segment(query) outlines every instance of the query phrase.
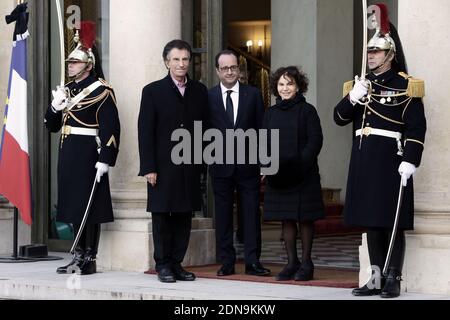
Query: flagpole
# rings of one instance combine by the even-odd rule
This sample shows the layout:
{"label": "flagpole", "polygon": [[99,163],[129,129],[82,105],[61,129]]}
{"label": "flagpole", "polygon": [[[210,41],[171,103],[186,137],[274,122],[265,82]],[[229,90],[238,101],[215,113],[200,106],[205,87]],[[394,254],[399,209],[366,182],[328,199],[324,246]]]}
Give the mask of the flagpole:
{"label": "flagpole", "polygon": [[18,259],[18,208],[16,207],[14,207],[13,233],[13,257],[14,259]]}
{"label": "flagpole", "polygon": [[[9,171],[14,169],[4,164],[6,163],[0,160],[0,191],[13,206],[7,208],[13,210],[13,238],[12,240],[13,250],[12,254],[0,256],[0,263],[18,263],[60,259],[59,257],[45,257],[41,258],[44,247],[43,245],[32,245],[20,247],[18,239],[19,209],[25,223],[32,224],[31,196],[29,188],[31,179],[22,172],[18,173],[13,171],[16,175],[22,175],[26,177],[25,182],[13,183],[6,181],[9,176],[14,176]],[[15,30],[14,37],[15,45],[12,52],[13,56],[11,64],[11,74],[19,66],[26,70],[26,39],[29,31],[25,28],[28,17],[27,4],[25,0],[16,0],[17,5],[13,12],[5,17],[7,25],[14,22],[21,26],[20,30]],[[26,117],[22,117],[21,109],[26,110],[26,92],[22,87],[22,91],[16,89],[25,102],[12,107],[8,99],[8,110],[6,116],[10,113],[19,116],[26,121]],[[14,154],[15,147],[14,143],[9,143],[6,148],[3,140],[1,148],[2,156],[6,158],[6,150],[9,155]],[[4,132],[10,134],[13,140],[19,145],[20,138],[27,140],[29,136],[20,134],[16,136],[9,131],[6,123],[4,127]],[[19,161],[22,165],[26,163],[29,166],[28,150],[26,150],[27,158],[15,159]],[[26,71],[25,73],[18,76],[26,83]],[[20,133],[23,123],[21,123],[15,127]],[[14,77],[12,77],[9,84],[11,89]],[[8,92],[8,98],[11,98],[11,92]],[[21,87],[20,83],[17,87]],[[8,175],[4,174],[8,171]],[[26,170],[27,174],[30,171]],[[47,252],[46,245],[45,252]]]}
{"label": "flagpole", "polygon": [[34,260],[24,258],[19,256],[18,251],[18,228],[19,212],[17,207],[14,207],[13,212],[14,210],[13,217],[13,253],[12,255],[0,256],[0,263],[17,263],[30,262],[34,262]]}

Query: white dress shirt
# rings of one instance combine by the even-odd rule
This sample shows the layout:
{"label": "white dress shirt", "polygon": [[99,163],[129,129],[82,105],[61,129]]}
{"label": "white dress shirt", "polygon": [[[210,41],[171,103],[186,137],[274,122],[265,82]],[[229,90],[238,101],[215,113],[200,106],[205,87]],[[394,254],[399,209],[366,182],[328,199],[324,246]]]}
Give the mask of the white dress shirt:
{"label": "white dress shirt", "polygon": [[230,91],[234,91],[231,94],[231,98],[233,103],[234,123],[235,125],[237,119],[239,103],[239,87],[240,85],[238,81],[231,89],[226,88],[221,82],[220,85],[222,93],[222,96],[225,110],[226,112],[226,107],[227,91],[232,90]]}

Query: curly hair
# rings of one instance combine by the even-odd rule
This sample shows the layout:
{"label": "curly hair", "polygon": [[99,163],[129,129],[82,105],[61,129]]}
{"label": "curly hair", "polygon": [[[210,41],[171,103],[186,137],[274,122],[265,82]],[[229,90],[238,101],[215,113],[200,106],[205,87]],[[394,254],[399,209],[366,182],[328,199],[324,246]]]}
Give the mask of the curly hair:
{"label": "curly hair", "polygon": [[307,93],[309,82],[309,80],[306,74],[299,67],[293,66],[289,66],[287,67],[282,67],[277,70],[271,75],[270,86],[271,91],[274,96],[279,97],[278,88],[278,83],[281,77],[286,77],[295,81],[298,87],[301,94]]}

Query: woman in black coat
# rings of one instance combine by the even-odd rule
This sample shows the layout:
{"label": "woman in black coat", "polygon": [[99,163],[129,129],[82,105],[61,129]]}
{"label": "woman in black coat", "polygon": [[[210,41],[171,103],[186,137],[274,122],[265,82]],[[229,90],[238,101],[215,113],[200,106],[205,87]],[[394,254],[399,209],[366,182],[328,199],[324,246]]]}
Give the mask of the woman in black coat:
{"label": "woman in black coat", "polygon": [[[323,137],[319,118],[316,109],[311,105],[307,103],[303,95],[308,89],[308,78],[296,67],[279,68],[272,76],[271,83],[271,90],[277,98],[277,104],[266,111],[264,122],[264,128],[269,130],[274,129],[279,129],[279,170],[276,175],[268,176],[264,204],[264,219],[268,221],[282,221],[283,227],[283,236],[289,262],[277,276],[275,280],[282,281],[294,279],[298,281],[307,281],[313,279],[314,267],[311,257],[311,252],[314,234],[314,221],[325,217],[322,197],[318,162],[317,158],[322,147]],[[300,230],[302,245],[302,263],[298,260],[296,242],[298,229]]]}

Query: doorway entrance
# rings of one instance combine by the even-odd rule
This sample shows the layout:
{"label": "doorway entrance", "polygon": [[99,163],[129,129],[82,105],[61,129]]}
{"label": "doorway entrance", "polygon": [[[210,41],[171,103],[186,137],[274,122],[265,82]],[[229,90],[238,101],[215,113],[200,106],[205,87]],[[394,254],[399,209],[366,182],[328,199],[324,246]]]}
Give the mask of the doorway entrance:
{"label": "doorway entrance", "polygon": [[[228,0],[223,2],[222,26],[223,48],[233,50],[239,54],[240,60],[241,82],[249,84],[259,88],[263,95],[265,107],[269,108],[273,103],[269,87],[269,81],[271,70],[280,66],[272,66],[272,48],[272,30],[273,26],[272,13],[273,6],[281,6],[285,4],[269,0],[251,0],[243,2],[238,0]],[[326,219],[316,222],[316,238],[313,248],[313,259],[319,266],[355,270],[359,269],[359,247],[361,243],[361,230],[347,228],[343,225],[342,216],[341,189],[323,189],[323,196],[326,207]],[[275,263],[284,264],[287,260],[282,239],[281,222],[262,222],[262,249],[261,262],[266,263]],[[237,198],[237,203],[235,207],[235,243],[237,247],[238,257],[243,258],[243,243],[244,239],[239,202]],[[275,27],[280,28],[286,28],[292,21],[276,21]],[[264,185],[261,190],[261,210],[263,207]],[[299,242],[297,247],[301,257],[301,243]],[[298,43],[292,42],[291,47],[297,47]]]}

